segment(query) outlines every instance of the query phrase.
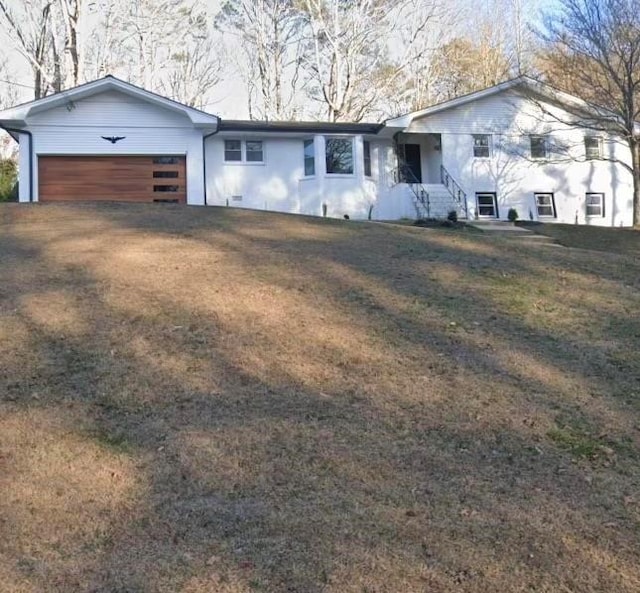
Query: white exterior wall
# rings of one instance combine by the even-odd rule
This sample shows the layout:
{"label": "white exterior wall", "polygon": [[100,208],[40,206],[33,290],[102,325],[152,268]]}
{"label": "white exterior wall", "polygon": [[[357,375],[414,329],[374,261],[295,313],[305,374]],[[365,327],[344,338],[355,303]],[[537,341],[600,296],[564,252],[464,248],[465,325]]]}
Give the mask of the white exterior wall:
{"label": "white exterior wall", "polygon": [[[522,219],[538,220],[534,199],[534,192],[554,192],[557,216],[554,222],[588,224],[606,226],[630,226],[632,222],[633,183],[631,175],[621,164],[604,161],[584,161],[584,138],[590,131],[565,125],[539,111],[534,102],[513,93],[503,93],[425,117],[413,122],[407,131],[414,133],[442,133],[442,163],[467,194],[470,216],[475,216],[475,192],[496,192],[500,218],[506,220],[509,208],[515,208]],[[546,162],[532,161],[529,157],[529,134],[548,133],[551,140],[551,158]],[[586,217],[585,196],[587,192],[605,193],[605,217]],[[473,134],[491,134],[493,146],[491,159],[473,159]],[[614,139],[603,138],[603,149],[605,156],[630,162],[628,147]],[[564,122],[568,114],[547,104],[545,110],[555,111]],[[562,155],[567,154],[579,160],[568,162]],[[555,159],[553,152],[554,143],[556,147]]]}
{"label": "white exterior wall", "polygon": [[[202,130],[196,129],[186,115],[166,109],[115,91],[108,91],[73,103],[68,107],[58,107],[30,116],[27,121],[28,129],[33,133],[34,147],[34,201],[38,201],[38,155],[186,155],[187,200],[189,204],[204,204],[204,178],[202,154]],[[125,136],[123,140],[113,145],[101,136]]]}
{"label": "white exterior wall", "polygon": [[[312,135],[305,137],[279,137],[275,135],[246,135],[227,132],[223,135],[216,135],[206,140],[207,205],[232,206],[322,216],[324,203],[327,208],[327,217],[341,217],[346,214],[353,218],[366,218],[371,204],[375,203],[377,190],[375,178],[379,175],[376,160],[377,148],[372,142],[372,178],[365,178],[363,158],[363,136],[343,136],[354,139],[354,173],[350,175],[328,175],[325,169],[325,135]],[[224,162],[224,139],[244,140],[261,140],[263,144],[264,163]],[[314,139],[315,176],[305,177],[303,145],[304,139]],[[233,199],[241,195],[241,200]]]}

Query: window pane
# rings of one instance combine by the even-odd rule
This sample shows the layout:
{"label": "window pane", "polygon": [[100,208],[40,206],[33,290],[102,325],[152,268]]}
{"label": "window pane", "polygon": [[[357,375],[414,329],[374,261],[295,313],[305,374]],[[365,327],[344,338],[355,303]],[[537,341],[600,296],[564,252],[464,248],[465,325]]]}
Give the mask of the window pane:
{"label": "window pane", "polygon": [[178,164],[180,161],[180,157],[172,156],[163,156],[159,157],[154,157],[152,160],[153,164]]}
{"label": "window pane", "polygon": [[601,157],[600,142],[600,138],[596,137],[585,137],[585,153],[588,160],[594,159],[598,159]]}
{"label": "window pane", "polygon": [[490,136],[482,134],[482,135],[473,135],[474,147],[474,157],[479,158],[486,158],[490,157]]}
{"label": "window pane", "polygon": [[353,174],[353,144],[351,139],[335,138],[326,138],[326,170],[328,174]]}
{"label": "window pane", "polygon": [[304,172],[305,176],[311,176],[315,175],[315,163],[314,140],[305,140],[303,144],[304,164]]}
{"label": "window pane", "polygon": [[543,136],[531,136],[530,138],[531,154],[532,159],[543,159],[547,157],[547,138]]}
{"label": "window pane", "polygon": [[241,140],[225,140],[225,152],[224,157],[225,161],[242,161]]}
{"label": "window pane", "polygon": [[153,178],[178,178],[179,176],[179,172],[177,171],[153,171]]}
{"label": "window pane", "polygon": [[372,176],[371,167],[371,159],[370,142],[364,140],[363,144],[364,164],[364,172],[365,176],[370,177]]}
{"label": "window pane", "polygon": [[262,141],[246,141],[246,160],[249,162],[263,162],[263,146]]}
{"label": "window pane", "polygon": [[178,192],[179,190],[179,186],[177,185],[154,185],[153,187],[153,191],[156,192]]}

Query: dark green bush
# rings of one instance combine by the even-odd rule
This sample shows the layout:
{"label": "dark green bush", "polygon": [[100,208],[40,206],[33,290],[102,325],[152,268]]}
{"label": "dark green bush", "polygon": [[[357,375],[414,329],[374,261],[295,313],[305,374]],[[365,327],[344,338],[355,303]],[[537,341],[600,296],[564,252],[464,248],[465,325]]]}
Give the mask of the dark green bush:
{"label": "dark green bush", "polygon": [[10,159],[0,159],[0,201],[7,201],[15,198],[15,189],[17,181],[17,176],[18,172],[16,162]]}
{"label": "dark green bush", "polygon": [[454,223],[457,222],[458,218],[458,214],[456,210],[450,210],[447,215],[447,220]]}
{"label": "dark green bush", "polygon": [[514,222],[518,220],[519,216],[517,210],[513,208],[510,208],[508,212],[508,220],[512,222]]}

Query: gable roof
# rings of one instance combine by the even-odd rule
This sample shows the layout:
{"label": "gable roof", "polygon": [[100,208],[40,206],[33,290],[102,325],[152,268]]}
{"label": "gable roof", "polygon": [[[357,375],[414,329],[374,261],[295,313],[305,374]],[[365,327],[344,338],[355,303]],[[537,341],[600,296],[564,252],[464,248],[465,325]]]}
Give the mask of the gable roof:
{"label": "gable roof", "polygon": [[384,126],[384,124],[376,123],[367,123],[304,121],[270,121],[248,120],[220,120],[219,131],[240,132],[244,131],[251,132],[272,132],[305,133],[332,133],[355,134],[376,135]]}
{"label": "gable roof", "polygon": [[220,120],[217,116],[180,103],[117,78],[111,75],[107,75],[103,78],[88,82],[72,88],[4,110],[0,112],[0,121],[12,125],[24,125],[28,116],[73,102],[110,90],[114,90],[175,112],[181,113],[187,116],[196,127],[217,128]]}
{"label": "gable roof", "polygon": [[583,110],[587,112],[606,111],[604,108],[592,105],[575,96],[555,88],[550,85],[524,75],[496,85],[439,103],[418,111],[411,112],[385,121],[385,126],[393,128],[406,128],[416,119],[429,116],[433,114],[460,106],[513,89],[525,87],[529,91],[537,95],[561,104]]}

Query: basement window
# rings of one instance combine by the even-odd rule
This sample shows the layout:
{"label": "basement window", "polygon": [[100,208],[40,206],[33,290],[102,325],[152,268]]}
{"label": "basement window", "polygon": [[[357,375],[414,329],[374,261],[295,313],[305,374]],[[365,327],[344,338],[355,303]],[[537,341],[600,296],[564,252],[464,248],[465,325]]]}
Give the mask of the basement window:
{"label": "basement window", "polygon": [[537,212],[539,218],[556,218],[556,211],[554,197],[554,193],[535,193],[535,200]]}
{"label": "basement window", "polygon": [[604,217],[605,215],[604,193],[596,193],[590,192],[586,193],[586,197],[585,201],[586,205],[586,217]]}

